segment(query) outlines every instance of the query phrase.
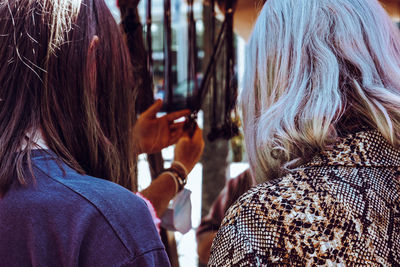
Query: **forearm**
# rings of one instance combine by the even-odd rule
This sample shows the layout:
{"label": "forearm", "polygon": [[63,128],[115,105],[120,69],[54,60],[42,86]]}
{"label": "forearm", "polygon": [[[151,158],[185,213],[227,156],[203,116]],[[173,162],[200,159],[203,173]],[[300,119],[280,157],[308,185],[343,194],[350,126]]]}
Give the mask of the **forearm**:
{"label": "forearm", "polygon": [[176,194],[176,185],[174,180],[169,173],[161,173],[147,188],[140,192],[141,194],[151,202],[156,212],[158,217],[161,217],[167,208],[170,201]]}

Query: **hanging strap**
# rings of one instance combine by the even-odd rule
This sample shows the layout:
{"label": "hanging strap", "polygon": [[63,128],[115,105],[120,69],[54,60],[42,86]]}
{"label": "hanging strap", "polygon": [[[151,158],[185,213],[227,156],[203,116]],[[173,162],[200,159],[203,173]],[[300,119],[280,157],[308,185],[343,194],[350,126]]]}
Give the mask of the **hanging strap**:
{"label": "hanging strap", "polygon": [[171,17],[171,0],[164,0],[164,42],[163,46],[164,52],[164,91],[166,94],[166,103],[165,103],[167,111],[171,110],[173,103],[173,86],[171,78],[172,76],[172,48],[171,50],[172,42]]}

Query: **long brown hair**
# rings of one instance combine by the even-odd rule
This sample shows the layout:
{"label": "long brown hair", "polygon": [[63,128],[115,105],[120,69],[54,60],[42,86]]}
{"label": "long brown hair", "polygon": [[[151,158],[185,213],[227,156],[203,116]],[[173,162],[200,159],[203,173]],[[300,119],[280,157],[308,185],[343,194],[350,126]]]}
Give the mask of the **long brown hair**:
{"label": "long brown hair", "polygon": [[[1,0],[0,5],[0,194],[5,192],[15,178],[23,185],[28,182],[22,166],[27,162],[30,167],[30,158],[29,154],[33,141],[29,134],[41,131],[49,148],[71,167],[79,172],[113,181],[127,187],[133,187],[135,183],[133,179],[136,160],[131,133],[135,118],[134,108],[135,92],[131,64],[123,36],[103,0]],[[89,53],[89,48],[95,34],[99,37],[99,41],[93,53]],[[89,54],[93,54],[94,60],[88,58]],[[29,144],[23,147],[24,141]]]}

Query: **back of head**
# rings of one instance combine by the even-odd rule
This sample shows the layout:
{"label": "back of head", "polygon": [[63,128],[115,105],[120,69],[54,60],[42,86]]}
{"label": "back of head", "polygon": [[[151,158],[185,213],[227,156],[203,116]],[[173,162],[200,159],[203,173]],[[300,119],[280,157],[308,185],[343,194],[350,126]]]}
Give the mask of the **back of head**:
{"label": "back of head", "polygon": [[400,42],[398,30],[376,0],[268,0],[261,11],[248,47],[247,64],[242,100],[246,143],[250,162],[255,176],[260,181],[274,178],[298,166],[341,136],[365,128],[378,129],[388,141],[395,146],[399,146],[400,120]]}
{"label": "back of head", "polygon": [[[73,168],[80,172],[122,183],[130,179],[134,169],[135,157],[132,152],[132,143],[130,133],[134,120],[134,90],[129,56],[121,33],[103,0],[2,0],[0,4],[0,166],[0,192],[5,192],[16,176],[22,184],[27,183],[23,165],[29,162],[29,151],[33,146],[35,133],[41,132],[49,148]],[[97,44],[93,45],[94,36],[98,36],[99,40]]]}

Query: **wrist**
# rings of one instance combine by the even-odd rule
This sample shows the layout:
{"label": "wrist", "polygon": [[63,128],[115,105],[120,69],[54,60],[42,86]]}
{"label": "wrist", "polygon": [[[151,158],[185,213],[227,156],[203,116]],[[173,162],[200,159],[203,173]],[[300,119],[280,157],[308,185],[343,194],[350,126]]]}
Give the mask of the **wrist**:
{"label": "wrist", "polygon": [[182,167],[184,169],[185,173],[185,175],[188,175],[191,171],[193,168],[194,164],[191,162],[185,161],[185,159],[174,159],[171,164],[172,167],[176,162],[176,165]]}
{"label": "wrist", "polygon": [[188,173],[188,171],[186,167],[182,162],[175,160],[174,160],[171,165],[171,167],[177,168],[181,173],[184,177],[187,177]]}
{"label": "wrist", "polygon": [[186,167],[182,163],[178,161],[174,161],[171,165],[171,167],[167,169],[164,170],[164,173],[166,173],[170,175],[173,179],[175,183],[176,187],[176,193],[180,192],[183,189],[187,182],[187,171]]}
{"label": "wrist", "polygon": [[179,188],[179,183],[176,177],[175,178],[175,174],[167,169],[162,173],[169,175],[172,179],[174,181],[175,187],[174,195],[175,195],[180,191]]}

